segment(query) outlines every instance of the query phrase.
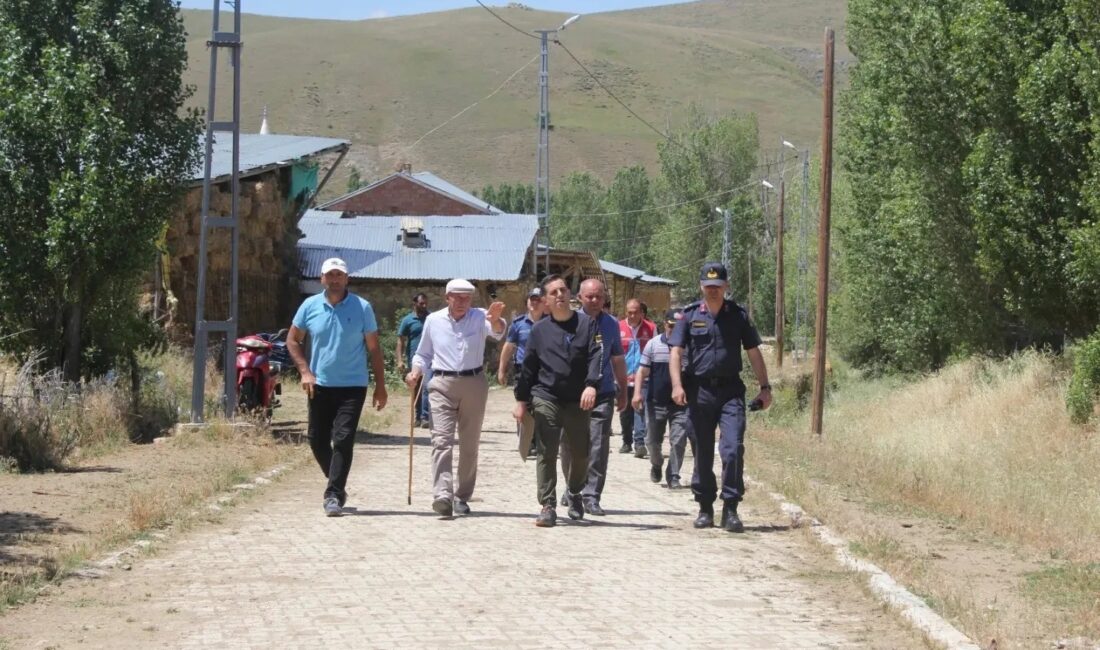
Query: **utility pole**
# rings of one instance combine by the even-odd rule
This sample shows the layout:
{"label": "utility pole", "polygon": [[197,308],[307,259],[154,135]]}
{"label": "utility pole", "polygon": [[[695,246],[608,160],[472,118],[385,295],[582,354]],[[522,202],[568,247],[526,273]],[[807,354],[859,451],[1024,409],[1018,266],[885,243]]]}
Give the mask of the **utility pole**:
{"label": "utility pole", "polygon": [[537,278],[537,251],[540,243],[545,246],[545,254],[544,265],[545,273],[549,274],[550,245],[549,230],[549,104],[548,83],[548,34],[556,34],[557,30],[536,30],[540,36],[541,52],[539,79],[539,91],[540,105],[538,117],[538,136],[535,193],[535,211],[537,216],[538,230],[532,255],[532,269]]}
{"label": "utility pole", "polygon": [[[203,422],[205,371],[208,337],[211,332],[224,333],[226,340],[224,351],[224,395],[226,416],[231,418],[236,408],[236,379],[235,346],[238,318],[238,271],[239,225],[238,214],[240,190],[239,159],[241,63],[241,0],[232,1],[234,14],[233,31],[224,32],[219,30],[221,0],[213,0],[212,37],[206,44],[211,50],[211,55],[205,148],[204,176],[201,206],[201,227],[199,248],[191,419],[192,423]],[[208,321],[205,317],[208,253],[208,233],[209,229],[227,229],[230,237],[230,288],[229,313],[224,321]],[[229,133],[232,141],[231,164],[231,211],[229,216],[212,217],[209,213],[210,207],[212,154],[215,132]],[[232,120],[228,122],[215,122],[218,52],[220,48],[228,48],[233,74]]]}
{"label": "utility pole", "polygon": [[783,364],[784,342],[785,297],[784,276],[784,215],[785,193],[785,181],[782,174],[782,161],[780,167],[779,198],[776,232],[776,255],[777,259],[776,280],[775,326],[776,346],[776,367],[781,368]]}
{"label": "utility pole", "polygon": [[808,354],[808,337],[807,333],[809,328],[807,286],[809,279],[809,196],[808,192],[809,178],[809,150],[804,150],[802,165],[802,191],[798,230],[798,248],[795,317],[794,328],[795,340],[793,357],[800,361],[805,360]]}
{"label": "utility pole", "polygon": [[535,211],[537,216],[538,226],[532,258],[532,271],[537,277],[537,253],[540,242],[545,246],[544,270],[547,275],[550,271],[550,234],[549,221],[550,199],[549,182],[550,178],[549,137],[549,71],[548,66],[549,54],[548,41],[552,33],[556,42],[558,33],[580,18],[580,15],[575,15],[565,21],[556,29],[533,31],[539,35],[540,45],[539,96],[540,105],[538,117],[538,136],[535,193]]}
{"label": "utility pole", "polygon": [[835,37],[831,27],[825,30],[825,60],[823,98],[823,123],[820,221],[818,236],[818,262],[817,307],[815,334],[815,364],[813,381],[811,430],[820,437],[822,431],[827,329],[827,306],[829,278],[830,232],[832,169],[833,108],[833,85]]}
{"label": "utility pole", "polygon": [[722,264],[729,273],[731,262],[731,212],[727,209],[719,209],[723,216],[723,237]]}

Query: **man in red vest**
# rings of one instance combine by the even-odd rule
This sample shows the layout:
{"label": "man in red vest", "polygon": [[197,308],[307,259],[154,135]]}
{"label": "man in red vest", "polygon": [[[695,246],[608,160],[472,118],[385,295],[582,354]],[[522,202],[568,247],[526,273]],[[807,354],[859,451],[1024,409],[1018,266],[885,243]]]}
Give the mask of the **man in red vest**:
{"label": "man in red vest", "polygon": [[[634,378],[638,370],[645,345],[656,335],[656,324],[645,318],[645,304],[633,298],[626,303],[626,318],[619,321],[620,338],[625,355],[629,395],[634,396]],[[620,423],[622,430],[623,443],[619,453],[628,453],[633,449],[635,457],[646,458],[646,435],[644,405],[645,401],[643,397],[643,408],[641,412],[628,408],[620,412]],[[641,392],[644,396],[644,385]]]}

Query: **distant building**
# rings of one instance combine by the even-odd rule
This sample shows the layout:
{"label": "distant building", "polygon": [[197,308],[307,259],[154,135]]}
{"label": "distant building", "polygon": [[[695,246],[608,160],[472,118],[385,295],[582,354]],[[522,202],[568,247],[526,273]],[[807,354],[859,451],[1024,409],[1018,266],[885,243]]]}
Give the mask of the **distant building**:
{"label": "distant building", "polygon": [[658,321],[672,304],[671,291],[678,283],[673,280],[648,274],[641,270],[601,260],[599,264],[604,274],[612,305],[612,311],[621,318],[625,312],[625,305],[628,300],[635,298],[645,303],[648,307],[650,320]]}
{"label": "distant building", "polygon": [[381,318],[387,319],[408,308],[411,296],[420,291],[427,293],[434,309],[443,305],[443,288],[450,279],[460,277],[470,280],[478,290],[476,304],[485,306],[495,299],[505,302],[509,310],[517,313],[524,309],[527,291],[537,282],[530,270],[530,254],[537,228],[537,219],[532,215],[466,215],[459,219],[449,216],[399,216],[343,217],[339,212],[309,210],[298,224],[304,236],[297,244],[301,295],[320,292],[320,266],[326,258],[339,257],[348,262],[351,290],[367,298]]}
{"label": "distant building", "polygon": [[429,172],[412,172],[407,164],[403,169],[371,184],[320,205],[318,209],[343,213],[348,216],[453,216],[502,214],[499,210],[473,195]]}

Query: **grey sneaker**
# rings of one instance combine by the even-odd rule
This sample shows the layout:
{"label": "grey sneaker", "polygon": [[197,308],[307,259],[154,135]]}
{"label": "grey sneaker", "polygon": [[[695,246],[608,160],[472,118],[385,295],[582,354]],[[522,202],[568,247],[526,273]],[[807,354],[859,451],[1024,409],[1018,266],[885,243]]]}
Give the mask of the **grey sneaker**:
{"label": "grey sneaker", "polygon": [[634,450],[634,457],[637,458],[643,459],[647,457],[647,451],[644,445],[635,445]]}
{"label": "grey sneaker", "polygon": [[540,513],[535,520],[535,525],[538,527],[555,527],[557,517],[555,507],[552,505],[544,505]]}
{"label": "grey sneaker", "polygon": [[451,499],[441,498],[433,501],[432,507],[433,511],[440,515],[442,517],[451,517],[453,514],[453,507]]}
{"label": "grey sneaker", "polygon": [[458,515],[468,515],[472,512],[467,502],[459,499],[455,499],[453,506],[453,512]]}
{"label": "grey sneaker", "polygon": [[324,509],[326,516],[332,517],[340,515],[342,510],[338,498],[330,496],[324,499]]}
{"label": "grey sneaker", "polygon": [[650,473],[650,480],[654,483],[660,483],[662,479],[662,469],[658,466],[651,466]]}
{"label": "grey sneaker", "polygon": [[623,443],[619,450],[619,453],[629,453],[632,451],[632,447],[631,443]]}

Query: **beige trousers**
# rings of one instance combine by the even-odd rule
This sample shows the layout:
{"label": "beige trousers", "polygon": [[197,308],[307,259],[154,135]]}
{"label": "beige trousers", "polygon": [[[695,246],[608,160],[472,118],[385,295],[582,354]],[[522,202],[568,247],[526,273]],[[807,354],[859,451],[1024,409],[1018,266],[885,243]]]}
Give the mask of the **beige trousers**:
{"label": "beige trousers", "polygon": [[[433,499],[457,499],[465,501],[471,499],[476,483],[479,445],[488,392],[487,380],[484,374],[465,377],[447,377],[436,375],[431,378],[429,400],[432,417],[432,467]],[[457,433],[459,448],[458,476],[456,481],[453,475],[453,450]]]}

